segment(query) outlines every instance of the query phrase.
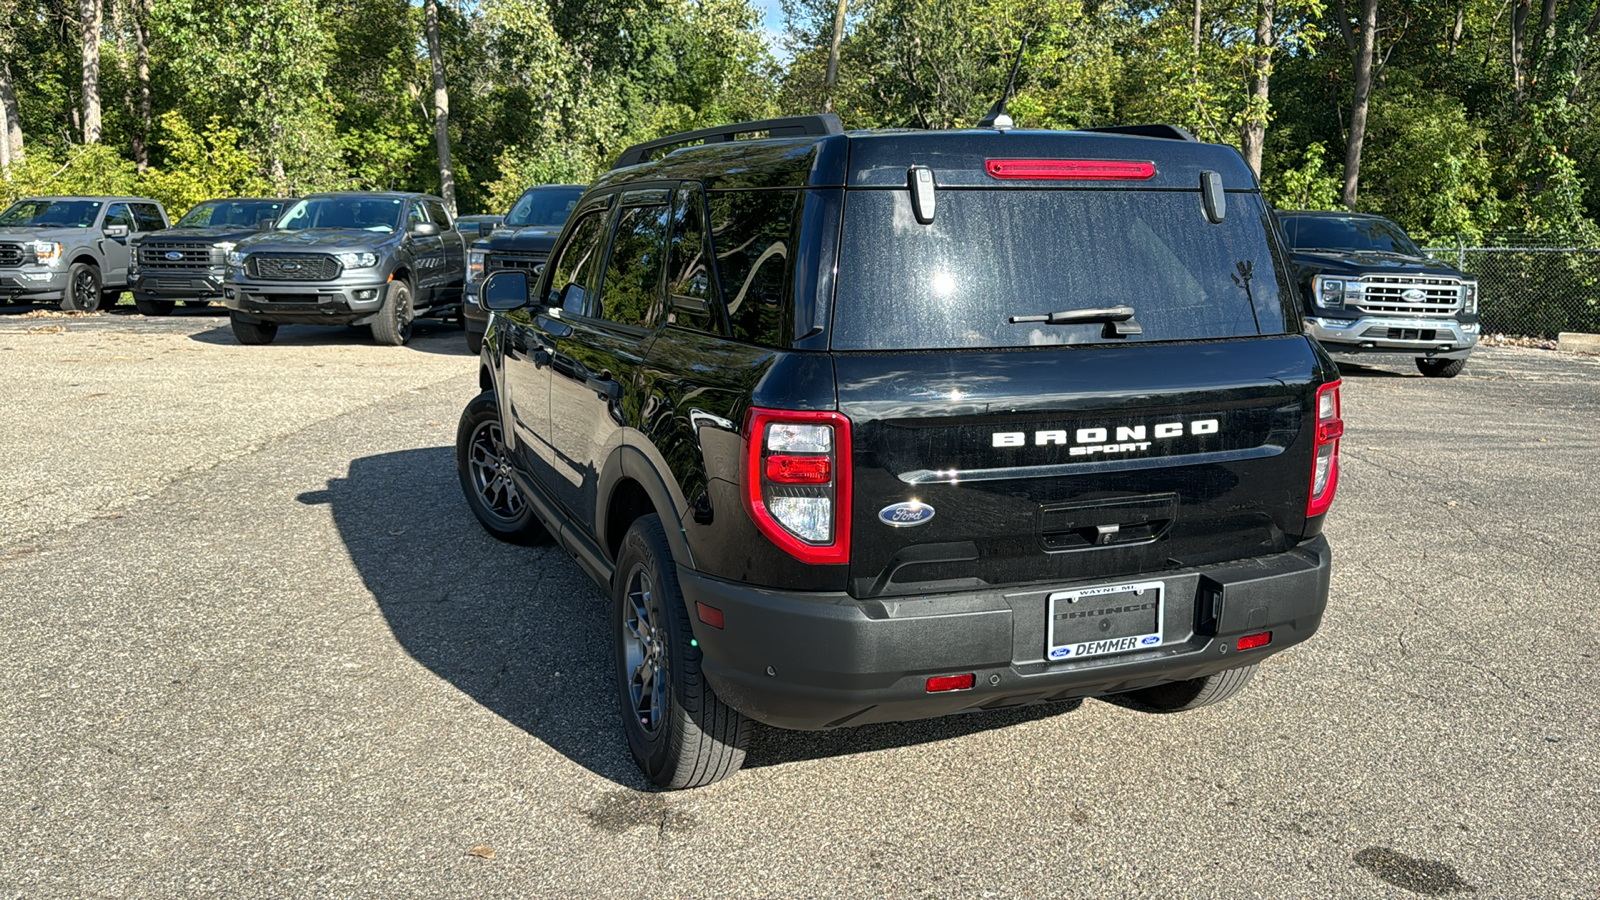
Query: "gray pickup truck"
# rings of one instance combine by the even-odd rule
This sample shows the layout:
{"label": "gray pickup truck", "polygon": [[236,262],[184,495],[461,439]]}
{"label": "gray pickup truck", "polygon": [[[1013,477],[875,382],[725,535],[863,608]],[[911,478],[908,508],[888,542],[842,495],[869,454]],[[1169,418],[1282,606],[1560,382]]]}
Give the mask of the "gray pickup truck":
{"label": "gray pickup truck", "polygon": [[129,283],[133,241],[140,235],[168,228],[169,220],[161,203],[147,198],[102,196],[56,196],[26,198],[15,203],[0,214],[0,297],[12,302],[58,301],[63,310],[93,311],[114,303]]}
{"label": "gray pickup truck", "polygon": [[289,200],[266,198],[230,198],[209,200],[192,207],[172,228],[143,235],[134,242],[134,256],[129,285],[140,313],[149,316],[171,315],[177,302],[203,306],[221,297],[227,254],[243,239],[270,228]]}
{"label": "gray pickup truck", "polygon": [[266,344],[275,338],[279,324],[369,325],[377,343],[399,345],[408,342],[415,318],[459,317],[466,264],[464,242],[440,198],[423,194],[391,192],[339,192],[311,195],[295,202],[280,215],[273,230],[240,240],[229,253],[223,294],[235,336],[243,344]]}

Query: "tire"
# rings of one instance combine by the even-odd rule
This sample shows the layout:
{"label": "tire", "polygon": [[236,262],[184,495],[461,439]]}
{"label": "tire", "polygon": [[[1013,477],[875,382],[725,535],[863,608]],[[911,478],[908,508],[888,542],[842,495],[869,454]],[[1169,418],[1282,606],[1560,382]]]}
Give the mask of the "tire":
{"label": "tire", "polygon": [[135,304],[138,311],[142,315],[155,317],[171,315],[176,305],[174,301],[168,301],[144,298],[135,295]]}
{"label": "tire", "polygon": [[1460,374],[1467,362],[1466,358],[1448,359],[1426,358],[1416,358],[1416,364],[1419,370],[1424,376],[1432,378],[1453,378]]}
{"label": "tire", "polygon": [[466,343],[469,350],[474,356],[480,355],[483,343],[484,333],[480,332],[476,332],[469,329],[465,333]]}
{"label": "tire", "polygon": [[1242,691],[1254,677],[1260,664],[1254,664],[1213,674],[1202,678],[1164,684],[1129,692],[1123,695],[1151,712],[1166,713],[1184,712],[1228,700]]}
{"label": "tire", "polygon": [[278,324],[271,322],[253,322],[243,318],[235,313],[230,313],[230,325],[235,336],[242,345],[264,345],[272,342],[278,332]]}
{"label": "tire", "polygon": [[614,645],[620,708],[629,748],[643,773],[657,786],[670,790],[705,786],[730,776],[743,766],[751,723],[716,697],[701,671],[702,652],[695,643],[663,525],[653,513],[635,521],[622,541],[612,588]]}
{"label": "tire", "polygon": [[546,542],[548,533],[511,478],[509,461],[506,456],[497,400],[492,392],[485,391],[473,399],[463,411],[458,428],[456,451],[459,480],[469,507],[485,530],[499,540],[518,545],[530,545]]}
{"label": "tire", "polygon": [[67,288],[59,306],[62,310],[92,312],[100,307],[103,291],[100,272],[92,263],[81,262],[72,264],[68,271]]}
{"label": "tire", "polygon": [[404,281],[396,280],[389,283],[384,302],[371,326],[373,338],[379,344],[397,346],[406,344],[411,336],[414,313],[410,288]]}

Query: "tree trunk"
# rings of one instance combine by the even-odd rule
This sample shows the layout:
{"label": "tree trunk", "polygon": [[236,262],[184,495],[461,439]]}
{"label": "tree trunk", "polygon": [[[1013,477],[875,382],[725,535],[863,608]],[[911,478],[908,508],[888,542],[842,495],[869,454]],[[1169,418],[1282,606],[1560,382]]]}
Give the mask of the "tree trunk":
{"label": "tree trunk", "polygon": [[834,86],[837,80],[839,58],[846,15],[848,0],[838,0],[836,10],[825,79],[824,112],[834,112]]}
{"label": "tree trunk", "polygon": [[0,57],[0,120],[0,146],[4,146],[8,165],[22,162],[24,158],[24,135],[20,119],[20,114],[12,84],[12,80],[8,60]]}
{"label": "tree trunk", "polygon": [[1372,87],[1378,17],[1377,0],[1362,0],[1361,20],[1354,61],[1354,83],[1342,198],[1343,205],[1354,212],[1357,206],[1360,165]]}
{"label": "tree trunk", "polygon": [[1256,26],[1254,56],[1252,61],[1251,94],[1242,130],[1241,139],[1244,158],[1259,180],[1261,173],[1264,138],[1270,105],[1269,96],[1271,62],[1274,46],[1273,23],[1276,0],[1258,0],[1258,21]]}
{"label": "tree trunk", "polygon": [[84,144],[95,144],[101,139],[101,107],[99,95],[99,79],[100,65],[99,42],[101,19],[101,5],[99,0],[78,0],[82,32],[81,72],[82,76],[82,134]]}
{"label": "tree trunk", "polygon": [[134,25],[137,48],[136,72],[137,90],[136,122],[132,139],[132,146],[138,173],[143,174],[147,170],[149,163],[148,141],[151,130],[152,111],[149,42],[149,24],[153,9],[153,0],[136,0]]}
{"label": "tree trunk", "polygon": [[1520,109],[1524,98],[1525,78],[1525,68],[1524,61],[1526,24],[1529,11],[1529,0],[1515,0],[1512,12],[1509,53],[1512,76],[1514,111]]}
{"label": "tree trunk", "polygon": [[438,0],[424,0],[426,38],[429,52],[434,98],[434,128],[441,179],[441,195],[451,215],[456,215],[455,190],[451,157],[451,148],[448,130],[449,110],[440,36]]}

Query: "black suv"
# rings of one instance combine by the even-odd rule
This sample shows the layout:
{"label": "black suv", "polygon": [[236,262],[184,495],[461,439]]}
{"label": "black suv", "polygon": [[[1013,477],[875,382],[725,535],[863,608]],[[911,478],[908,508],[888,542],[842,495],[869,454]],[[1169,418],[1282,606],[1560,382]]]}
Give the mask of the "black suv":
{"label": "black suv", "polygon": [[489,315],[478,303],[477,288],[486,274],[503,269],[521,269],[538,276],[553,244],[568,216],[587,188],[580,185],[539,185],[526,190],[513,205],[501,224],[485,237],[473,243],[469,251],[467,282],[464,294],[462,316],[469,350],[477,355],[480,351]]}
{"label": "black suv", "polygon": [[483,287],[492,316],[481,361],[481,394],[465,407],[458,431],[458,470],[467,501],[486,530],[507,541],[557,540],[612,598],[616,677],[626,739],[646,776],[667,788],[709,784],[740,766],[751,720],[789,729],[824,729],[1113,694],[1164,712],[1198,707],[1236,694],[1263,659],[1310,637],[1326,606],[1331,554],[1321,529],[1336,487],[1342,424],[1336,366],[1301,330],[1295,287],[1255,179],[1237,152],[1162,125],[1077,133],[989,129],[844,133],[832,115],[760,122],[674,136],[629,149],[579,202],[533,292],[525,272],[497,272]]}
{"label": "black suv", "polygon": [[373,337],[380,344],[401,345],[409,340],[416,317],[458,317],[465,274],[465,244],[440,198],[424,194],[342,192],[310,195],[293,203],[277,220],[273,230],[241,240],[229,254],[224,296],[235,336],[244,344],[267,344],[275,337],[279,324],[370,325]]}
{"label": "black suv", "polygon": [[1305,330],[1334,354],[1382,354],[1414,357],[1419,370],[1424,376],[1450,378],[1460,374],[1480,336],[1477,279],[1426,255],[1396,223],[1380,216],[1339,212],[1283,211],[1276,213],[1305,302]]}
{"label": "black suv", "polygon": [[227,256],[239,242],[271,227],[288,200],[268,198],[229,198],[205,201],[192,208],[171,228],[142,235],[134,244],[130,284],[139,313],[149,316],[169,316],[179,301],[202,307],[222,296]]}

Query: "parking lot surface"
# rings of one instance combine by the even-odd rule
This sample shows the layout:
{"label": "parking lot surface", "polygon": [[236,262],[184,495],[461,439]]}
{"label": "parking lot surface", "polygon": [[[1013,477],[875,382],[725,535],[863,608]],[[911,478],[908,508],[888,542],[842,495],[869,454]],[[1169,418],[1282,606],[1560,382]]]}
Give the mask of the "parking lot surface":
{"label": "parking lot surface", "polygon": [[1600,361],[1536,350],[1486,349],[1454,380],[1421,379],[1408,361],[1345,368],[1344,476],[1328,528],[1336,559],[1329,613],[1313,641],[1271,659],[1240,699],[1191,713],[1156,717],[1107,701],[812,734],[759,731],[745,771],[708,789],[651,793],[630,760],[618,726],[604,597],[558,549],[507,547],[482,534],[461,498],[452,462],[456,415],[478,388],[459,330],[430,325],[406,348],[374,347],[363,330],[286,327],[272,346],[239,347],[221,317],[199,313],[155,321],[121,314],[80,319],[0,319],[0,896],[1101,897],[1593,897],[1600,893],[1600,632],[1592,609],[1600,559]]}

